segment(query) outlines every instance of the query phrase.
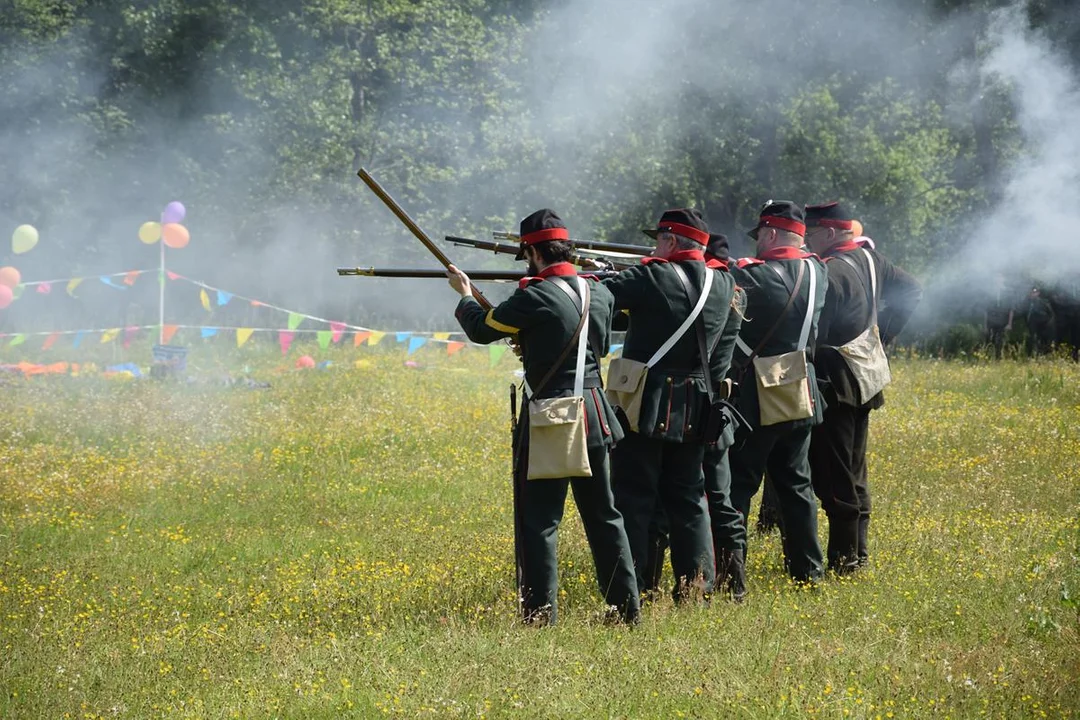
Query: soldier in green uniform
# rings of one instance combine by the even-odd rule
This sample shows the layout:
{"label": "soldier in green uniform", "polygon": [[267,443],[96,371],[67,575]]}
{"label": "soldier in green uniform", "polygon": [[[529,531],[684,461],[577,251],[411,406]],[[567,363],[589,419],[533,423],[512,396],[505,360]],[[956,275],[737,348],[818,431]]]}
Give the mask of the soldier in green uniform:
{"label": "soldier in green uniform", "polygon": [[921,288],[915,279],[875,250],[868,238],[856,238],[852,227],[856,222],[844,206],[836,202],[806,207],[807,245],[825,260],[829,273],[828,293],[819,324],[815,363],[827,406],[822,423],[813,429],[810,458],[814,488],[829,519],[828,567],[839,574],[848,574],[868,561],[868,531],[871,508],[866,459],[870,411],[885,404],[881,391],[868,398],[862,398],[858,382],[838,348],[864,334],[876,321],[882,344],[886,345],[903,330],[921,298]]}
{"label": "soldier in green uniform", "polygon": [[[555,479],[527,479],[528,437],[528,411],[522,413],[515,436],[515,515],[519,572],[519,595],[524,621],[536,624],[554,623],[557,617],[557,532],[563,513],[568,488],[572,490],[592,553],[600,589],[608,605],[615,607],[623,622],[637,623],[640,611],[638,588],[622,517],[616,508],[610,482],[609,450],[624,436],[617,419],[603,392],[598,360],[609,352],[613,296],[594,278],[588,280],[589,295],[587,337],[583,387],[588,455],[592,476]],[[527,216],[520,224],[521,258],[529,261],[529,275],[506,301],[486,313],[472,296],[468,276],[453,267],[448,273],[452,287],[462,295],[455,316],[472,342],[487,343],[512,337],[520,347],[528,393],[538,398],[568,397],[575,393],[576,352],[567,352],[583,315],[575,267],[569,261],[572,251],[566,226],[553,211],[544,209]]]}
{"label": "soldier in green uniform", "polygon": [[[676,582],[674,597],[682,601],[695,590],[708,594],[715,580],[715,558],[710,535],[709,514],[702,471],[705,448],[702,423],[728,368],[739,321],[731,319],[735,284],[730,274],[706,268],[704,250],[710,239],[706,224],[697,210],[681,209],[664,212],[655,230],[644,231],[658,240],[654,256],[604,282],[615,298],[616,309],[629,311],[629,325],[621,358],[650,366],[637,395],[641,403],[636,425],[620,412],[628,427],[628,437],[616,447],[612,457],[612,478],[617,506],[623,515],[641,590],[649,585],[644,576],[649,550],[649,529],[659,504],[669,522],[672,566]],[[613,377],[614,365],[609,376],[609,392],[622,380]],[[686,325],[698,306],[696,319]],[[703,294],[708,280],[708,296]]]}
{"label": "soldier in green uniform", "polygon": [[731,273],[747,296],[746,320],[742,325],[732,366],[733,377],[739,382],[737,406],[751,427],[740,428],[729,454],[732,502],[746,523],[752,499],[767,470],[776,488],[784,530],[783,543],[788,572],[797,582],[815,581],[823,572],[822,554],[817,537],[817,504],[812,490],[808,455],[812,425],[821,421],[822,403],[808,355],[814,346],[814,334],[829,283],[823,263],[803,249],[804,224],[802,209],[790,201],[769,201],[762,209],[757,227],[750,234],[757,242],[757,257],[741,259]]}

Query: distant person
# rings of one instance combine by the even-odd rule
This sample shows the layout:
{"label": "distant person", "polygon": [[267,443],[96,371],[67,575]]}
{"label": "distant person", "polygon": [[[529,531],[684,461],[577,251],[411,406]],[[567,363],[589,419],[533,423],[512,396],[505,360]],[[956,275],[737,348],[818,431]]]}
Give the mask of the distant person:
{"label": "distant person", "polygon": [[1060,281],[1049,298],[1055,318],[1056,341],[1059,346],[1068,348],[1074,361],[1080,360],[1080,274]]}
{"label": "distant person", "polygon": [[1000,359],[1003,354],[1003,350],[1008,334],[1013,329],[1014,309],[1011,294],[1008,290],[1004,276],[998,273],[993,284],[992,296],[985,312],[985,326],[986,340],[993,351],[995,358]]}
{"label": "distant person", "polygon": [[805,223],[802,208],[788,201],[768,202],[761,210],[758,224],[749,235],[757,241],[757,257],[741,259],[731,273],[747,295],[746,320],[742,327],[732,365],[732,376],[740,382],[736,406],[750,426],[739,428],[729,455],[732,503],[742,518],[744,537],[751,504],[766,471],[775,484],[784,527],[783,546],[788,573],[798,582],[812,582],[823,574],[823,559],[817,536],[817,504],[812,489],[808,456],[812,426],[821,421],[822,403],[811,361],[818,321],[825,299],[828,281],[824,264],[804,248]]}
{"label": "distant person", "polygon": [[[615,506],[609,477],[609,451],[624,435],[603,393],[598,360],[609,351],[613,297],[597,280],[580,278],[570,260],[572,249],[566,227],[555,212],[545,209],[529,215],[520,224],[521,259],[528,260],[528,276],[508,299],[486,313],[472,296],[470,279],[454,267],[447,272],[452,287],[462,296],[454,314],[472,342],[489,343],[512,337],[520,346],[528,392],[535,399],[565,398],[580,394],[584,399],[586,444],[590,476],[530,479],[528,411],[531,403],[526,403],[515,432],[515,534],[519,579],[519,601],[524,622],[537,625],[554,624],[557,618],[558,580],[556,546],[568,488],[572,490],[593,557],[600,592],[624,623],[634,624],[639,620],[640,608],[637,584],[622,516]],[[588,309],[588,327],[582,327],[584,308]],[[578,344],[584,332],[586,343]]]}
{"label": "distant person", "polygon": [[[866,461],[870,411],[884,405],[883,380],[873,374],[889,372],[883,349],[901,332],[922,298],[919,282],[853,233],[854,218],[845,206],[836,202],[806,206],[807,246],[825,260],[829,274],[828,292],[819,324],[815,360],[827,406],[822,423],[814,428],[810,456],[814,487],[829,521],[827,556],[830,569],[840,574],[850,573],[868,561],[868,530],[872,508]],[[880,349],[879,364],[869,369],[855,358],[864,357],[869,343]]]}
{"label": "distant person", "polygon": [[1036,357],[1050,351],[1055,337],[1055,319],[1052,306],[1038,287],[1033,287],[1028,295],[1026,312],[1025,317],[1028,329],[1028,348],[1029,354]]}

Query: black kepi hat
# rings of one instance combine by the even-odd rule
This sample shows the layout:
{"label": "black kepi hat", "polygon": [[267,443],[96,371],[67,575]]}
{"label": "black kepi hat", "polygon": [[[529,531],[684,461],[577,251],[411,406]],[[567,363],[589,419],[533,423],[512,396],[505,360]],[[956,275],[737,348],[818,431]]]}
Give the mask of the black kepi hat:
{"label": "black kepi hat", "polygon": [[730,255],[728,239],[723,233],[710,233],[710,238],[705,253],[712,257],[725,262],[729,259]]}
{"label": "black kepi hat", "polygon": [[669,232],[690,239],[704,246],[708,245],[710,238],[707,226],[700,212],[690,207],[664,211],[655,229],[643,229],[645,234],[655,239],[662,232]]}
{"label": "black kepi hat", "polygon": [[806,226],[804,220],[804,214],[802,209],[794,203],[789,201],[776,201],[770,200],[765,203],[760,212],[758,224],[747,234],[756,240],[758,230],[763,227],[771,227],[792,232],[804,237]]}
{"label": "black kepi hat", "polygon": [[515,259],[520,260],[524,259],[524,249],[528,246],[543,242],[559,240],[569,241],[569,234],[565,224],[557,214],[552,210],[545,208],[532,213],[521,221],[519,227],[520,249]]}
{"label": "black kepi hat", "polygon": [[834,228],[844,230],[852,230],[856,221],[846,207],[837,202],[832,202],[816,205],[806,205],[805,210],[805,221],[807,226],[818,226]]}

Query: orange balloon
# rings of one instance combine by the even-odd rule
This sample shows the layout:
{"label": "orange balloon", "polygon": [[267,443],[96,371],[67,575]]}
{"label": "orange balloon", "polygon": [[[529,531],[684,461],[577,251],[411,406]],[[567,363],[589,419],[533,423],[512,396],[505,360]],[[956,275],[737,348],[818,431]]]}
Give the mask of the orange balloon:
{"label": "orange balloon", "polygon": [[858,237],[863,236],[864,228],[860,221],[854,219],[852,222],[853,227],[852,228],[854,237]]}
{"label": "orange balloon", "polygon": [[21,283],[21,274],[16,268],[9,266],[0,268],[0,285],[13,289]]}
{"label": "orange balloon", "polygon": [[189,232],[186,227],[178,223],[169,223],[161,226],[161,233],[162,239],[166,246],[175,249],[179,249],[184,247],[189,243],[190,237]]}

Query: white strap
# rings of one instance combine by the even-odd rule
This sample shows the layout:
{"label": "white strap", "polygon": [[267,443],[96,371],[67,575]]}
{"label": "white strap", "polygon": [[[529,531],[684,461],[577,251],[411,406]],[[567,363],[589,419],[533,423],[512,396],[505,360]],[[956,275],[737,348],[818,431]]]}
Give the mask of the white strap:
{"label": "white strap", "polygon": [[587,340],[589,327],[589,291],[587,287],[587,281],[579,276],[577,279],[579,296],[582,303],[582,314],[584,321],[581,332],[579,333],[574,386],[573,393],[575,397],[583,396]]}
{"label": "white strap", "polygon": [[876,271],[875,264],[872,257],[865,248],[861,248],[861,250],[868,260],[871,283],[872,301],[872,316],[871,325],[877,324],[877,305],[876,282]]}
{"label": "white strap", "polygon": [[744,342],[740,336],[737,336],[735,342],[736,345],[741,352],[749,358],[753,352],[751,348]]}
{"label": "white strap", "polygon": [[809,274],[809,285],[808,306],[801,331],[797,350],[805,350],[808,343],[813,314],[815,307],[816,279],[816,274],[813,263],[810,259],[803,261],[807,263]]}
{"label": "white strap", "polygon": [[[691,326],[700,314],[710,293],[714,272],[706,266],[703,288],[696,304],[691,313],[668,340],[661,346],[645,365],[650,368],[660,361],[671,349]],[[676,268],[677,273],[682,268]]]}

